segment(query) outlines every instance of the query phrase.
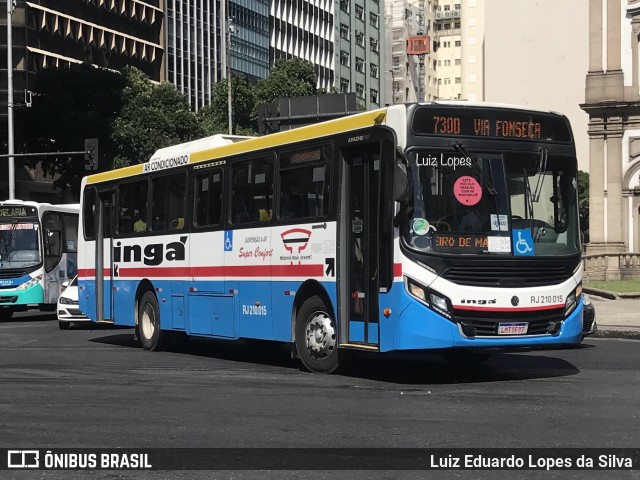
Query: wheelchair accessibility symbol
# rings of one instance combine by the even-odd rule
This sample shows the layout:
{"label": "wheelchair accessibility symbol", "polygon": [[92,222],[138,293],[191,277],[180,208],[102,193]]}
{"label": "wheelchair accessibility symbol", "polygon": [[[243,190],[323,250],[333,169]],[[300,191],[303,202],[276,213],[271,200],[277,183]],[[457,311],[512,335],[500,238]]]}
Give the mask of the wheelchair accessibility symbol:
{"label": "wheelchair accessibility symbol", "polygon": [[224,250],[225,252],[229,251],[233,251],[233,231],[225,231],[224,234]]}
{"label": "wheelchair accessibility symbol", "polygon": [[514,229],[512,233],[512,238],[514,250],[514,255],[519,256],[534,256],[534,250],[533,239],[530,230],[526,229]]}

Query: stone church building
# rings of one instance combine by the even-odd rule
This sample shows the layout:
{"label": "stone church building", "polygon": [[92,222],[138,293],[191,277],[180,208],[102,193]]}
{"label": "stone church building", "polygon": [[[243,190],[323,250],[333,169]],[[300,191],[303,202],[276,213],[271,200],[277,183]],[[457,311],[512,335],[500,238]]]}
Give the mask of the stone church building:
{"label": "stone church building", "polygon": [[589,230],[590,242],[587,246],[585,260],[587,278],[604,280],[640,278],[640,255],[631,252],[640,252],[640,53],[640,0],[589,0],[589,66],[586,80],[585,103],[580,106],[589,116],[589,216]]}

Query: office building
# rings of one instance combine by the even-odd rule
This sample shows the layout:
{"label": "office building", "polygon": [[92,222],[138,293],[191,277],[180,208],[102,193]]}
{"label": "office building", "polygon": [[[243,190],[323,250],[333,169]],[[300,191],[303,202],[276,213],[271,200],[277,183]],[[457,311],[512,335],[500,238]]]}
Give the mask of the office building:
{"label": "office building", "polygon": [[[164,18],[163,0],[31,0],[18,2],[12,14],[13,102],[15,108],[26,108],[37,99],[38,92],[34,92],[35,78],[43,68],[68,66],[83,63],[118,70],[127,65],[135,66],[157,82],[165,77],[163,72],[165,56],[161,38]],[[42,177],[41,173],[21,166],[23,162],[16,160],[16,197],[43,201],[56,200],[56,194],[51,191],[50,181]],[[0,79],[0,138],[5,145],[7,141],[7,37],[6,24],[7,1],[0,2],[3,14],[0,26],[0,62],[4,74]],[[8,197],[6,161],[0,168],[0,197]]]}
{"label": "office building", "polygon": [[[385,2],[385,42],[386,58],[384,75],[386,79],[385,98],[385,104],[391,104],[434,100],[437,96],[437,86],[435,52],[431,49],[436,40],[432,31],[436,9],[434,0],[396,0]],[[415,48],[414,41],[425,48],[425,53],[412,54]]]}

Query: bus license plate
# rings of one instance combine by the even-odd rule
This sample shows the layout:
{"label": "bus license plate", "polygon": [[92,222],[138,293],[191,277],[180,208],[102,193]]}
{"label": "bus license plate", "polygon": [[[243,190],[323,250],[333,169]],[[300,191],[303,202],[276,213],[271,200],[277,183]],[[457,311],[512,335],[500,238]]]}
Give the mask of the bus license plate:
{"label": "bus license plate", "polygon": [[517,323],[499,323],[498,328],[498,335],[517,335],[526,334],[528,330],[528,322],[519,322]]}

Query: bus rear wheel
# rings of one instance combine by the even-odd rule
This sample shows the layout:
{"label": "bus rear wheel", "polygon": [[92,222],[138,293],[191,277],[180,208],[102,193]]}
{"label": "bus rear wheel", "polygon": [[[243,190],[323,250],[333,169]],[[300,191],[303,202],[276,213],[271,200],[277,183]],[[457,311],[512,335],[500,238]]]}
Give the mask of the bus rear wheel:
{"label": "bus rear wheel", "polygon": [[157,298],[153,292],[147,291],[142,296],[139,305],[138,323],[137,332],[139,336],[139,340],[145,350],[155,351],[164,349],[166,341],[169,332],[164,332],[161,330],[160,315]]}
{"label": "bus rear wheel", "polygon": [[323,300],[317,295],[311,297],[303,303],[297,314],[295,328],[295,346],[302,362],[309,371],[316,373],[331,373],[339,367],[339,352],[337,346],[337,332],[335,322]]}

